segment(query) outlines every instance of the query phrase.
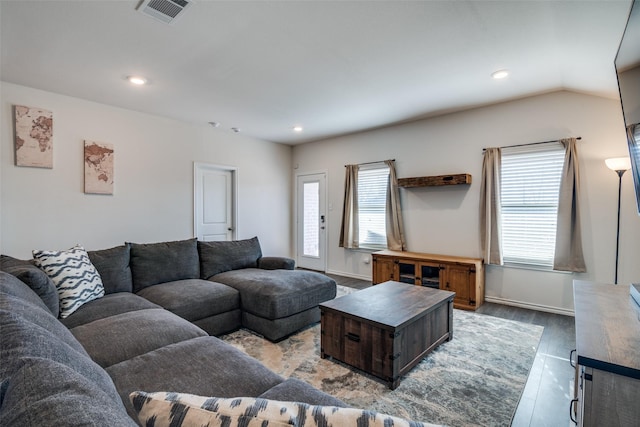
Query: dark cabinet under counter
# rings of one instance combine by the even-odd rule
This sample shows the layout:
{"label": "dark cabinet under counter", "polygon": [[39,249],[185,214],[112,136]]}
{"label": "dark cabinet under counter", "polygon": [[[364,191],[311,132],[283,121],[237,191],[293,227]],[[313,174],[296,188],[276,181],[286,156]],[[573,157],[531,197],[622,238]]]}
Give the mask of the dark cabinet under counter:
{"label": "dark cabinet under counter", "polygon": [[601,284],[577,280],[573,282],[576,332],[576,365],[577,387],[576,392],[577,404],[573,410],[578,426],[640,426],[640,307],[631,296],[629,285]]}

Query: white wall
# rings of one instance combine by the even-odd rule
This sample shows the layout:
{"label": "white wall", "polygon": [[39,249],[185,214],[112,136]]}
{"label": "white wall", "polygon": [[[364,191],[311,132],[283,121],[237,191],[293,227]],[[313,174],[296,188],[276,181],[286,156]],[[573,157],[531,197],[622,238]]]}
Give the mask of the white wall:
{"label": "white wall", "polygon": [[[402,189],[401,194],[408,248],[412,251],[473,257],[480,257],[478,213],[480,180],[482,161],[482,148],[550,140],[571,136],[580,136],[579,153],[582,178],[582,215],[583,243],[588,272],[584,274],[569,274],[489,266],[486,276],[486,295],[494,300],[568,313],[573,309],[572,278],[613,283],[614,273],[618,176],[604,166],[604,158],[628,155],[619,101],[563,91],[357,134],[295,146],[293,152],[293,163],[298,165],[297,173],[328,169],[328,189],[330,210],[328,214],[328,270],[333,273],[365,278],[371,278],[371,266],[362,261],[370,254],[362,251],[345,250],[338,247],[339,231],[343,197],[344,165],[395,158],[399,178],[460,173],[471,173],[474,182],[469,186],[434,187]],[[640,280],[640,217],[636,214],[631,175],[623,177],[620,283]]]}
{"label": "white wall", "polygon": [[[185,239],[193,236],[193,161],[238,167],[238,238],[259,237],[264,254],[290,256],[291,147],[259,140],[215,129],[206,124],[191,124],[126,110],[2,82],[1,87],[1,180],[0,251],[4,254],[24,258],[30,257],[32,249],[65,249],[79,242],[88,249],[101,249],[121,244],[125,241],[146,242]],[[53,170],[14,166],[12,105],[23,105],[48,109],[54,113],[54,166]],[[83,143],[85,139],[113,143],[115,150],[115,194],[111,196],[83,194]]]}

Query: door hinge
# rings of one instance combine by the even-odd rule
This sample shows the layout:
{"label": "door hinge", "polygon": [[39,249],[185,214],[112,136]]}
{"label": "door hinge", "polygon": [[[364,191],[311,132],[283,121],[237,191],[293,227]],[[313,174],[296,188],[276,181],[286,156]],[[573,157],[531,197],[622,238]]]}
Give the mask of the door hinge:
{"label": "door hinge", "polygon": [[398,359],[400,357],[401,353],[398,353],[394,355],[389,355],[389,359],[393,361],[394,360]]}

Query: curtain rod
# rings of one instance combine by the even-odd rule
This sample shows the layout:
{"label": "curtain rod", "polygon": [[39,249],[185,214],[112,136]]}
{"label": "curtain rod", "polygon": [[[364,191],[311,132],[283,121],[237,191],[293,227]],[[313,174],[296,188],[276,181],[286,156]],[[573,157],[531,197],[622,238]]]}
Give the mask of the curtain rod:
{"label": "curtain rod", "polygon": [[[511,148],[527,146],[543,144],[551,143],[556,142],[560,142],[561,140],[559,139],[557,140],[553,140],[538,142],[530,143],[520,144],[505,146],[499,147],[502,148]],[[574,139],[578,140],[583,139],[579,136]],[[483,148],[483,152],[486,151],[487,148]]]}
{"label": "curtain rod", "polygon": [[[359,166],[364,165],[379,163],[383,163],[387,160],[384,160],[380,161],[376,161],[361,163],[355,164]],[[395,159],[390,159],[390,161],[395,161]],[[346,168],[349,165],[345,165]]]}

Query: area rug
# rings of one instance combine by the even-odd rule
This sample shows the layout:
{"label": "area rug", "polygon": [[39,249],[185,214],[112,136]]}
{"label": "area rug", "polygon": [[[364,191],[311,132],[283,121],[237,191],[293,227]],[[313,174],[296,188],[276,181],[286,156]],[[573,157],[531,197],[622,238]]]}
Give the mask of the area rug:
{"label": "area rug", "polygon": [[[314,325],[278,343],[272,343],[246,330],[240,330],[221,338],[255,358],[282,376],[301,379],[354,407],[363,408],[414,420],[451,426],[509,426],[523,390],[543,331],[543,327],[460,310],[454,310],[454,339],[441,345],[401,379],[399,387],[391,391],[383,381],[334,360],[320,358],[320,325]],[[339,295],[352,292],[350,288],[339,287]]]}

